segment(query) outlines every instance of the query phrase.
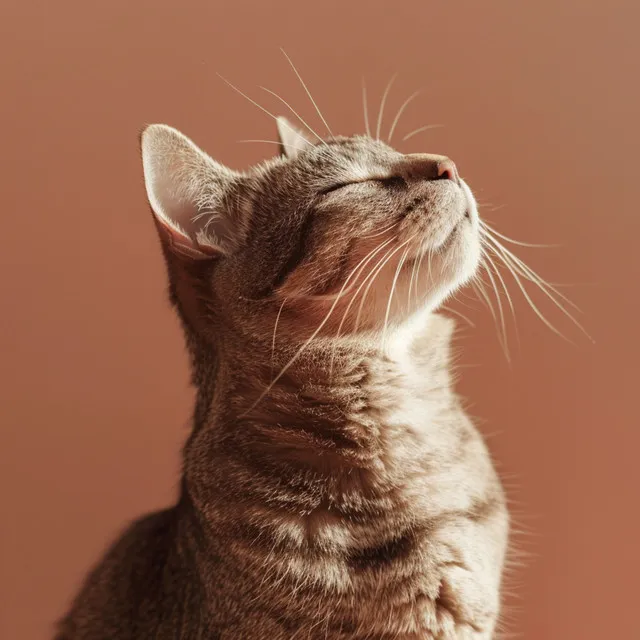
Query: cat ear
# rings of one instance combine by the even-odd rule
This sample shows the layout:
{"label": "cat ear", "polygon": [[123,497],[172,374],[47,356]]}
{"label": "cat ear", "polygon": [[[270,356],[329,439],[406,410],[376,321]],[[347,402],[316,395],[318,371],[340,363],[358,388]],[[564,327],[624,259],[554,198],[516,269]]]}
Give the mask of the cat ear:
{"label": "cat ear", "polygon": [[172,253],[195,259],[203,259],[232,252],[240,231],[239,221],[233,218],[239,213],[225,210],[225,204],[230,188],[237,183],[240,176],[212,159],[188,138],[174,128],[161,124],[148,125],[141,135],[141,146],[144,177],[147,194],[162,240]]}
{"label": "cat ear", "polygon": [[276,118],[277,127],[280,144],[280,148],[281,154],[293,159],[302,151],[315,146],[313,141],[308,138],[303,132],[293,125],[285,118],[281,116]]}

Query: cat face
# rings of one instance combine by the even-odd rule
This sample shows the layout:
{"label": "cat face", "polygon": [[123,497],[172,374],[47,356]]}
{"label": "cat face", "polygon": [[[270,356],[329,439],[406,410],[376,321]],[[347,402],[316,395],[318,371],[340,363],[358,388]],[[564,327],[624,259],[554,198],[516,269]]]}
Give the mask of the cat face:
{"label": "cat face", "polygon": [[322,322],[325,331],[386,328],[402,322],[420,309],[433,309],[475,273],[480,257],[479,224],[475,201],[452,161],[442,156],[401,153],[368,136],[338,137],[315,143],[283,119],[277,119],[282,155],[241,174],[219,165],[176,130],[163,125],[150,125],[142,135],[142,152],[147,192],[164,245],[175,295],[184,315],[196,314],[205,330],[208,316],[260,330],[260,321],[286,309],[283,321],[297,331]]}

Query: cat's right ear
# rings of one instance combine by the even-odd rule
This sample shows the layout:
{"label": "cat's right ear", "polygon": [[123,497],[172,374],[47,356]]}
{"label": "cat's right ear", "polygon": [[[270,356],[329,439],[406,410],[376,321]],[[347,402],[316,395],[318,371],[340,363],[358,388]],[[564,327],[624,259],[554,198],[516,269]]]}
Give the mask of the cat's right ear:
{"label": "cat's right ear", "polygon": [[140,141],[146,191],[162,241],[170,252],[181,257],[200,260],[231,253],[240,240],[243,225],[238,212],[226,208],[230,189],[240,181],[240,175],[216,162],[184,135],[175,129],[164,124],[152,124],[143,130]]}
{"label": "cat's right ear", "polygon": [[277,129],[280,145],[280,151],[281,155],[291,158],[295,158],[299,153],[314,146],[314,142],[303,132],[298,128],[291,124],[286,118],[280,116],[276,118]]}

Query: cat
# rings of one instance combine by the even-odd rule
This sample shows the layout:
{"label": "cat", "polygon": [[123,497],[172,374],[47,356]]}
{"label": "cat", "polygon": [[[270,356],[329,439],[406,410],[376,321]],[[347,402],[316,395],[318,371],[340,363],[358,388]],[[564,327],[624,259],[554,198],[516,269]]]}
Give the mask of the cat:
{"label": "cat", "polygon": [[436,312],[446,298],[474,277],[480,258],[480,223],[475,199],[452,161],[443,156],[401,153],[369,135],[315,139],[283,118],[277,118],[281,154],[243,173],[217,163],[183,134],[166,125],[149,125],[140,136],[145,186],[167,266],[170,298],[182,322],[197,392],[191,432],[184,447],[181,491],[176,506],[136,520],[90,573],[66,616],[58,624],[56,640],[202,639],[267,640],[318,639],[491,639],[495,633],[509,526],[505,496],[484,441],[465,414],[452,387],[450,346],[454,322]]}

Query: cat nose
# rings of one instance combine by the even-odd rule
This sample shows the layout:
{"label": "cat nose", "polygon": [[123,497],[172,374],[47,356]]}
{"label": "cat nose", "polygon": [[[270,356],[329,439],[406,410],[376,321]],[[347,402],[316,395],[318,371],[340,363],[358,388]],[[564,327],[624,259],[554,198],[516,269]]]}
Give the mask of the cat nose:
{"label": "cat nose", "polygon": [[445,156],[429,154],[410,154],[406,156],[406,166],[405,170],[407,177],[415,179],[430,180],[450,180],[459,185],[459,176],[456,165],[452,160]]}
{"label": "cat nose", "polygon": [[446,179],[454,181],[457,185],[459,182],[459,177],[456,165],[451,159],[445,158],[437,164],[438,179]]}

